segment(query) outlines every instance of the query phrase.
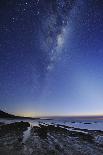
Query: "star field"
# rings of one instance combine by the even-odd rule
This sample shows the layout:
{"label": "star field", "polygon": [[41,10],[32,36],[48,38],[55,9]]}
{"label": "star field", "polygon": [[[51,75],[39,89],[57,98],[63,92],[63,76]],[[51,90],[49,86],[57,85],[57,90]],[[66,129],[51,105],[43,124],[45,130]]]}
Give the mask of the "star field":
{"label": "star field", "polygon": [[102,68],[103,62],[103,13],[103,7],[102,0],[28,0],[1,0],[0,3],[0,108],[17,114],[24,115],[28,112],[33,115],[58,115],[81,114],[93,114],[102,113],[101,109],[103,108],[103,99],[102,95],[103,89],[103,72]]}

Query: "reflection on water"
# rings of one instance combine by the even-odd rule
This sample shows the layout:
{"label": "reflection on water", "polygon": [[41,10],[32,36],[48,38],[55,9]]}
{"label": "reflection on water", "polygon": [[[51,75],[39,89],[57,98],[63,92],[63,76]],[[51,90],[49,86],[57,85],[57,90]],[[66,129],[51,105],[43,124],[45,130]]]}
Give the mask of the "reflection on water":
{"label": "reflection on water", "polygon": [[27,127],[29,128],[25,131],[24,130],[23,137],[23,142],[24,144],[29,137],[30,137],[31,127]]}
{"label": "reflection on water", "polygon": [[23,143],[25,143],[30,136],[31,128],[34,126],[39,126],[39,121],[29,121],[30,125],[30,128],[29,126],[27,130],[23,132]]}

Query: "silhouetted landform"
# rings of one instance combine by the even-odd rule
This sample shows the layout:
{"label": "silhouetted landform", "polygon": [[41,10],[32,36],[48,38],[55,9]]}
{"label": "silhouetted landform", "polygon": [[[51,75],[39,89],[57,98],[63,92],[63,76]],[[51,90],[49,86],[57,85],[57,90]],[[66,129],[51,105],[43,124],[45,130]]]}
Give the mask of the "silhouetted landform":
{"label": "silhouetted landform", "polygon": [[0,118],[9,118],[7,117],[12,118],[17,117],[11,114],[9,114],[5,112],[0,110]]}
{"label": "silhouetted landform", "polygon": [[40,118],[27,117],[16,116],[5,112],[1,110],[0,111],[0,118],[5,118],[18,119],[38,119]]}

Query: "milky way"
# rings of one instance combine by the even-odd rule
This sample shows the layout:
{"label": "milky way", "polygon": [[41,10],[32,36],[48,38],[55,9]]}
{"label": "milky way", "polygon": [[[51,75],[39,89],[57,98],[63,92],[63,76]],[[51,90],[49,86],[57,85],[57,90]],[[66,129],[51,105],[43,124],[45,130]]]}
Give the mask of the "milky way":
{"label": "milky way", "polygon": [[81,114],[95,114],[102,113],[103,105],[103,30],[103,7],[102,0],[0,0],[0,108],[9,112],[26,115],[26,113],[34,115],[58,115]]}
{"label": "milky way", "polygon": [[70,0],[71,1],[66,0],[48,1],[43,0],[41,4],[40,0],[38,4],[39,6],[40,4],[40,8],[43,8],[45,3],[46,3],[46,5],[45,9],[41,9],[41,11],[40,11],[43,16],[43,19],[40,15],[39,18],[39,20],[41,24],[40,27],[40,38],[42,38],[41,43],[41,47],[44,52],[46,52],[46,54],[48,57],[48,59],[47,70],[51,70],[58,57],[59,57],[64,43],[65,43],[65,36],[67,32],[68,34],[68,29],[69,19],[71,11],[71,8],[72,10],[75,4],[74,1]]}

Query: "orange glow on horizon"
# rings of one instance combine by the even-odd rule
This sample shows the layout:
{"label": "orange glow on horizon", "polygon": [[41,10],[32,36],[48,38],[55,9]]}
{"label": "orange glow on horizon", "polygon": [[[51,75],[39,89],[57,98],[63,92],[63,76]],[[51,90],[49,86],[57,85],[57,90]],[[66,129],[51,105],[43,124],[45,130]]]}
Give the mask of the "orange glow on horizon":
{"label": "orange glow on horizon", "polygon": [[[94,114],[73,114],[67,115],[53,114],[48,114],[33,112],[25,112],[21,113],[17,113],[14,115],[25,117],[103,117],[103,114],[96,114],[98,113]],[[99,118],[99,119],[103,119],[103,118]]]}

